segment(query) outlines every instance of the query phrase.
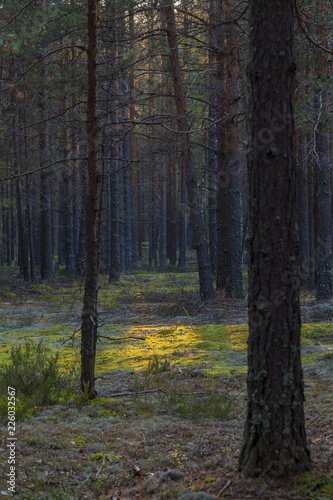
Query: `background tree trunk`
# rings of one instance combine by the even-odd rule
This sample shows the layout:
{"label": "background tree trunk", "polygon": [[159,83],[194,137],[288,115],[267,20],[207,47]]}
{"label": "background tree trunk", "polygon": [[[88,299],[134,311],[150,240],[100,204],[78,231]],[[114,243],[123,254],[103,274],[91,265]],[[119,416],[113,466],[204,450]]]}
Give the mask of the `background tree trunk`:
{"label": "background tree trunk", "polygon": [[191,224],[194,236],[194,245],[196,249],[198,265],[200,286],[200,296],[203,301],[214,296],[214,292],[210,264],[208,249],[205,233],[205,228],[200,205],[196,175],[194,167],[192,147],[190,141],[190,129],[187,117],[187,111],[186,96],[179,58],[175,16],[172,2],[165,0],[164,6],[165,10],[167,32],[170,55],[171,67],[174,89],[174,95],[178,126],[178,130],[180,134],[182,161],[182,171],[184,175],[186,183],[190,210]]}
{"label": "background tree trunk", "polygon": [[230,22],[233,17],[237,17],[237,12],[234,8],[235,2],[229,0],[224,3],[224,10],[220,13],[219,18],[226,23],[223,31],[218,38],[219,46],[217,61],[219,65],[223,65],[220,75],[219,82],[222,87],[219,94],[218,111],[219,124],[217,166],[218,174],[217,191],[217,221],[218,259],[217,288],[224,289],[226,297],[243,298],[242,281],[242,217],[241,194],[241,171],[238,150],[238,107],[239,93],[238,88],[239,72],[238,47],[239,43],[238,36],[238,27],[234,22]]}

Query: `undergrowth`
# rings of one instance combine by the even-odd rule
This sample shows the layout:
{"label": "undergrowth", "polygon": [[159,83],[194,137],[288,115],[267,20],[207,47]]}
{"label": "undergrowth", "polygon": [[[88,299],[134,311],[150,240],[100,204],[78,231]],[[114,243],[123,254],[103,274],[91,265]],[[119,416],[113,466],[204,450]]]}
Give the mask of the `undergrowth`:
{"label": "undergrowth", "polygon": [[1,365],[0,378],[0,390],[3,395],[0,401],[0,417],[2,421],[6,419],[7,413],[7,391],[9,386],[15,389],[17,401],[16,408],[16,417],[18,420],[26,414],[32,413],[36,407],[56,404],[65,401],[76,393],[77,387],[77,377],[74,369],[63,369],[59,362],[59,353],[44,345],[42,341],[35,343],[28,341],[21,345],[11,347],[9,363]]}
{"label": "undergrowth", "polygon": [[158,356],[154,356],[150,362],[147,370],[136,376],[132,383],[131,388],[138,396],[134,402],[138,412],[149,414],[155,413],[177,415],[183,418],[188,418],[192,420],[216,418],[220,419],[233,418],[235,413],[236,407],[233,401],[229,398],[221,384],[221,379],[218,377],[209,378],[202,376],[195,377],[195,384],[192,378],[186,380],[186,372],[180,372],[166,359],[160,360]]}

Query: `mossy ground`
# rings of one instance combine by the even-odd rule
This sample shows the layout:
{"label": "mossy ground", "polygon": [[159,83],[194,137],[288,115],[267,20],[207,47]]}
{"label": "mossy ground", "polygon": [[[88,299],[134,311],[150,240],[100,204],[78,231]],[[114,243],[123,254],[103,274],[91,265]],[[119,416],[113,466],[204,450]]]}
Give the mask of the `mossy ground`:
{"label": "mossy ground", "polygon": [[[99,297],[100,321],[98,351],[96,367],[98,398],[89,402],[76,397],[65,403],[46,408],[36,408],[32,416],[28,413],[17,427],[18,499],[98,499],[115,497],[122,500],[176,498],[181,490],[206,491],[218,499],[225,496],[269,499],[284,498],[330,499],[332,495],[332,366],[333,326],[326,322],[307,323],[302,326],[303,362],[305,377],[307,432],[315,469],[312,473],[284,483],[255,481],[243,478],[236,472],[246,408],[245,385],[247,334],[245,303],[220,296],[203,305],[199,302],[196,272],[172,273],[137,272],[122,276],[120,283],[108,284],[106,277],[101,277]],[[63,279],[28,285],[11,280],[0,290],[0,364],[8,359],[10,347],[28,340],[43,341],[60,351],[63,365],[79,363],[79,333],[81,304],[83,288],[81,283]],[[162,481],[161,474],[168,469],[179,469],[185,476],[177,481]],[[6,431],[6,426],[2,430],[3,464],[5,466]]]}

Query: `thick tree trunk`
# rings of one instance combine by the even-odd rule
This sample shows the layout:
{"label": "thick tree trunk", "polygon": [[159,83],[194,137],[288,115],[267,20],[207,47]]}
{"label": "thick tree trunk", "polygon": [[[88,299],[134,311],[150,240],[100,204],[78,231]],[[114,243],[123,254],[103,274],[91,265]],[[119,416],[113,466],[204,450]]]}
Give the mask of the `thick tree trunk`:
{"label": "thick tree trunk", "polygon": [[249,288],[248,311],[249,316],[248,371],[247,383],[248,399],[244,438],[238,467],[248,476],[267,475],[273,477],[287,476],[309,470],[310,462],[306,441],[303,402],[303,379],[300,352],[299,261],[298,250],[296,179],[296,165],[294,135],[293,102],[295,66],[293,44],[293,8],[290,0],[250,0],[250,62],[248,71],[251,90],[249,102],[249,135],[250,145],[248,159],[249,191],[249,220],[248,239],[249,261]]}
{"label": "thick tree trunk", "polygon": [[181,143],[182,167],[187,188],[191,222],[194,238],[194,245],[196,249],[198,265],[200,286],[200,295],[202,300],[208,299],[214,296],[214,292],[210,264],[207,241],[206,240],[204,223],[201,211],[196,175],[193,159],[192,147],[190,141],[190,130],[187,115],[187,109],[186,96],[179,58],[175,16],[173,4],[172,0],[164,0],[165,14],[173,82],[176,111]]}
{"label": "thick tree trunk", "polygon": [[99,261],[99,186],[98,163],[97,116],[97,75],[96,71],[97,55],[97,0],[88,0],[88,76],[87,115],[87,149],[88,194],[86,208],[86,272],[81,325],[81,389],[91,398],[95,397],[95,363],[98,320],[97,301]]}

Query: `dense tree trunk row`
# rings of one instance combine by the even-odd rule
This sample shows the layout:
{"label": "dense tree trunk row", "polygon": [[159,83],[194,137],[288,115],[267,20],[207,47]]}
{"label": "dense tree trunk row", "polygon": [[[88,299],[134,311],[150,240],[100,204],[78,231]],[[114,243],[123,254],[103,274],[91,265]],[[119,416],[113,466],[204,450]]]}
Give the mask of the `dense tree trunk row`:
{"label": "dense tree trunk row", "polygon": [[[243,247],[246,222],[244,202],[247,188],[244,173],[244,82],[248,53],[247,49],[248,15],[242,4],[234,1],[211,0],[200,7],[193,1],[176,4],[166,0],[157,4],[148,1],[144,11],[132,2],[108,1],[99,5],[100,40],[97,52],[97,95],[99,119],[99,166],[101,173],[101,270],[113,281],[142,262],[151,268],[184,267],[187,261],[198,261],[201,298],[213,296],[213,277],[218,291],[230,297],[242,297]],[[58,24],[50,20],[59,16],[53,4],[45,1],[27,7],[22,18],[7,19],[6,41],[0,63],[2,82],[1,134],[0,141],[2,157],[1,181],[0,262],[4,265],[19,265],[23,279],[51,278],[58,269],[70,276],[83,274],[85,267],[85,237],[87,182],[84,163],[88,152],[85,143],[87,35],[81,12],[75,11],[72,0],[58,6],[62,14]],[[299,218],[302,285],[322,299],[332,295],[331,251],[331,121],[329,104],[332,100],[329,70],[330,55],[313,47],[300,30],[295,42],[300,69],[297,78],[297,142]],[[304,6],[304,17],[309,27],[323,46],[329,45],[330,5],[327,1]]]}

